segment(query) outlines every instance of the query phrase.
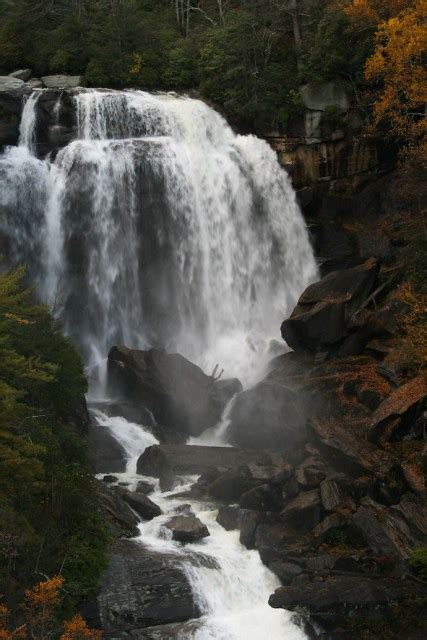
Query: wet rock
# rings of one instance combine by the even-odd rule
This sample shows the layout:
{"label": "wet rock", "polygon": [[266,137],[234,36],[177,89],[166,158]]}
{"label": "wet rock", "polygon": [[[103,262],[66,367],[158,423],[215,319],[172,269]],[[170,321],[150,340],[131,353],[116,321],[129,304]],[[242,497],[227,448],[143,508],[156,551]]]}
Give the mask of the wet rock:
{"label": "wet rock", "polygon": [[222,474],[208,486],[207,492],[210,496],[221,501],[234,502],[238,501],[242,495],[253,487],[253,482],[250,476],[244,467],[234,470],[229,470]]}
{"label": "wet rock", "polygon": [[43,81],[42,83],[41,79],[37,78],[33,77],[35,78],[31,78],[27,81],[26,82],[27,86],[31,88],[32,89],[36,89],[43,88],[44,86]]}
{"label": "wet rock", "polygon": [[371,420],[368,436],[370,441],[376,443],[383,443],[393,439],[398,439],[407,434],[416,420],[418,412],[421,410],[421,403],[425,399],[427,390],[423,376],[419,376],[393,391],[378,407],[374,413]]}
{"label": "wet rock", "polygon": [[248,549],[253,549],[255,546],[256,532],[258,524],[262,521],[262,517],[260,513],[255,511],[247,510],[242,510],[240,514],[240,535],[239,539],[241,543]]}
{"label": "wet rock", "polygon": [[135,490],[136,493],[141,493],[147,495],[154,491],[154,485],[147,481],[141,480],[137,482],[137,484]]}
{"label": "wet rock", "polygon": [[108,427],[96,424],[89,425],[88,444],[88,461],[94,473],[122,473],[126,471],[127,459],[127,455],[124,449],[114,437],[111,433]]}
{"label": "wet rock", "polygon": [[239,503],[241,508],[259,511],[279,511],[281,504],[281,494],[279,490],[268,484],[263,484],[248,491],[241,495]]}
{"label": "wet rock", "polygon": [[108,370],[110,383],[116,387],[136,406],[144,406],[150,410],[160,425],[194,436],[200,435],[203,431],[215,425],[220,418],[225,405],[220,403],[215,395],[215,382],[212,377],[205,375],[201,369],[179,354],[169,354],[164,351],[153,349],[147,351],[133,350],[123,346],[114,346],[108,355]]}
{"label": "wet rock", "polygon": [[281,328],[282,336],[289,346],[294,349],[306,349],[310,351],[317,351],[323,348],[329,348],[347,336],[349,332],[349,323],[353,315],[369,295],[375,280],[377,269],[377,260],[370,259],[361,265],[351,268],[330,273],[320,281],[309,286],[302,295],[290,318],[284,321]]}
{"label": "wet rock", "polygon": [[129,632],[151,626],[183,621],[199,617],[200,612],[196,603],[187,577],[181,567],[179,557],[172,554],[160,554],[136,542],[121,540],[116,542],[111,551],[109,566],[102,577],[97,600],[97,605],[101,627],[106,634],[113,633],[115,638],[120,633]]}
{"label": "wet rock", "polygon": [[119,494],[109,488],[101,481],[94,480],[95,484],[95,493],[100,512],[103,519],[108,525],[113,537],[133,537],[138,535],[139,531],[138,527],[139,519],[128,505],[124,501]]}
{"label": "wet rock", "polygon": [[187,516],[179,515],[170,519],[164,526],[172,531],[173,539],[180,542],[189,543],[197,541],[210,535],[207,527],[195,516]]}
{"label": "wet rock", "polygon": [[219,380],[215,383],[214,388],[214,394],[218,401],[221,406],[225,407],[230,400],[238,393],[240,393],[243,389],[241,382],[236,378],[234,379],[229,379]]}
{"label": "wet rock", "polygon": [[310,531],[319,523],[321,515],[321,509],[320,494],[318,490],[314,490],[301,493],[288,503],[279,516],[284,523],[297,528],[302,531]]}
{"label": "wet rock", "polygon": [[114,475],[108,474],[103,477],[103,481],[107,483],[107,484],[114,483],[118,482],[118,477]]}
{"label": "wet rock", "polygon": [[284,385],[270,380],[266,380],[239,394],[234,403],[230,413],[231,420],[227,433],[230,442],[236,446],[242,447],[261,448],[290,452],[289,454],[301,447],[305,439],[306,406],[302,395]]}
{"label": "wet rock", "polygon": [[44,76],[41,79],[45,86],[50,89],[71,89],[79,87],[86,87],[86,81],[84,76],[71,76],[63,74],[56,74],[58,75]]}
{"label": "wet rock", "polygon": [[380,614],[396,603],[401,603],[412,598],[415,590],[411,584],[399,580],[383,579],[371,579],[363,577],[356,577],[332,576],[327,581],[306,583],[302,585],[294,585],[277,589],[274,594],[270,596],[269,603],[273,608],[284,608],[292,611],[302,607],[308,610],[311,619],[328,631],[340,626],[342,623],[345,628],[349,615],[366,616],[374,612]]}
{"label": "wet rock", "polygon": [[26,89],[24,81],[18,78],[15,78],[11,76],[0,76],[0,93],[15,92],[20,92],[24,93]]}
{"label": "wet rock", "polygon": [[289,562],[279,561],[274,561],[269,565],[269,569],[278,576],[281,581],[283,585],[288,585],[292,583],[296,576],[300,575],[302,572],[302,568],[298,564],[294,564]]}
{"label": "wet rock", "polygon": [[[202,474],[208,470],[227,469],[235,469],[241,466],[255,462],[267,466],[273,462],[271,456],[268,452],[246,449],[239,449],[231,447],[172,445],[154,445],[147,448],[140,457],[137,464],[137,474],[159,477],[167,470],[176,475]],[[218,473],[214,471],[216,478]]]}
{"label": "wet rock", "polygon": [[145,494],[131,492],[125,489],[119,488],[121,489],[115,488],[116,492],[118,492],[121,498],[145,520],[150,520],[162,514],[162,512],[159,506],[152,501]]}
{"label": "wet rock", "polygon": [[226,531],[238,529],[240,525],[241,514],[241,510],[236,506],[230,506],[221,506],[218,511],[218,514],[216,520]]}
{"label": "wet rock", "polygon": [[264,563],[269,566],[271,562],[278,560],[284,560],[288,561],[290,556],[300,557],[305,556],[310,547],[311,542],[302,535],[302,532],[290,527],[278,524],[272,524],[261,520],[256,529],[255,542],[255,547],[259,552],[261,558]]}

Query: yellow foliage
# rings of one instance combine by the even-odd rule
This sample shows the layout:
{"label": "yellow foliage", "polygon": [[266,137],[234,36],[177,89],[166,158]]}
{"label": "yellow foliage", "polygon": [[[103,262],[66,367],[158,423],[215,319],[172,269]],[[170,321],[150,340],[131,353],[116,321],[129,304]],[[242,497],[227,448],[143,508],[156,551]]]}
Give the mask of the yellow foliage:
{"label": "yellow foliage", "polygon": [[367,61],[365,69],[365,78],[373,83],[379,83],[381,88],[377,94],[373,109],[374,123],[377,124],[387,118],[391,125],[393,133],[406,139],[409,145],[420,139],[425,129],[424,105],[427,100],[427,73],[423,63],[426,49],[427,33],[426,15],[427,9],[427,0],[415,0],[411,2],[396,2],[396,9],[402,4],[407,5],[404,9],[379,24],[376,35],[376,46],[373,54]]}
{"label": "yellow foliage", "polygon": [[395,296],[407,305],[407,310],[401,319],[400,324],[404,334],[402,353],[409,366],[417,370],[425,371],[427,363],[427,297],[425,294],[415,291],[413,287],[408,281],[399,286]]}
{"label": "yellow foliage", "polygon": [[80,614],[77,614],[69,621],[64,624],[64,630],[59,640],[100,640],[102,636],[102,632],[98,630],[90,629]]}
{"label": "yellow foliage", "polygon": [[399,13],[404,10],[412,7],[414,3],[413,0],[353,0],[349,5],[345,6],[345,11],[348,16],[353,19],[366,19],[372,23],[377,24]]}

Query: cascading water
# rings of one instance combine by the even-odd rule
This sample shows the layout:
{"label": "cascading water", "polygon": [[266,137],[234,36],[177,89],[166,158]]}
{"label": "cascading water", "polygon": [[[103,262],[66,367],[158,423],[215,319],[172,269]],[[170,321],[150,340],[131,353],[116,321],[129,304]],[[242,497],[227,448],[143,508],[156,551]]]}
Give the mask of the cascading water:
{"label": "cascading water", "polygon": [[113,342],[135,347],[161,346],[178,351],[210,372],[218,362],[228,376],[239,376],[248,383],[268,350],[268,341],[277,336],[281,321],[289,314],[302,290],[316,276],[316,265],[291,184],[268,145],[254,136],[236,136],[220,115],[200,101],[169,94],[153,95],[138,91],[119,92],[83,90],[75,96],[77,115],[77,138],[60,150],[54,161],[37,159],[32,153],[36,121],[35,110],[40,91],[34,93],[26,103],[22,119],[20,148],[8,150],[0,161],[0,205],[3,209],[0,230],[12,236],[15,259],[26,261],[44,299],[62,308],[66,329],[81,342],[89,367],[104,360]]}
{"label": "cascading water", "polygon": [[[89,370],[98,370],[98,386],[92,378],[92,394],[104,393],[100,370],[113,343],[142,348],[160,346],[180,352],[209,372],[218,363],[227,376],[238,376],[246,385],[255,379],[260,366],[269,356],[268,345],[305,286],[316,277],[315,261],[290,182],[267,144],[253,136],[237,136],[217,113],[200,101],[169,94],[153,95],[138,91],[123,92],[82,90],[75,95],[77,137],[58,152],[55,158],[40,159],[35,156],[37,123],[36,110],[42,91],[34,92],[24,106],[19,147],[7,149],[0,159],[0,231],[10,239],[11,261],[26,263],[40,295],[63,318],[67,332],[80,343]],[[192,501],[192,508],[209,527],[211,536],[200,543],[183,547],[165,537],[163,524],[178,503],[157,488],[153,498],[166,514],[140,526],[140,541],[161,551],[171,547],[180,557],[204,616],[199,621],[190,623],[177,638],[202,640],[303,639],[306,635],[293,623],[289,613],[267,607],[268,595],[280,584],[254,551],[244,550],[235,532],[226,532],[215,521],[215,509]],[[95,419],[110,430],[128,454],[129,462],[122,480],[135,484],[137,456],[157,440],[139,426],[94,410]],[[197,440],[198,444],[222,444],[226,430],[231,400],[220,424]],[[186,554],[200,552],[215,559],[216,568],[185,563]],[[57,117],[61,108],[59,98],[54,109]]]}

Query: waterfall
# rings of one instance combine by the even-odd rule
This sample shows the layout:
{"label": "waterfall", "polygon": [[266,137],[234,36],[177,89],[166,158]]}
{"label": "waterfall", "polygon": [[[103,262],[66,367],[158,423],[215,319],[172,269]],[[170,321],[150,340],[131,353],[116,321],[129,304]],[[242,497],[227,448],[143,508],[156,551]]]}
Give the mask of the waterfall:
{"label": "waterfall", "polygon": [[150,94],[140,91],[110,91],[82,90],[74,97],[77,122],[77,138],[61,149],[54,159],[38,160],[33,153],[40,90],[33,93],[25,104],[21,126],[20,147],[7,150],[0,160],[0,231],[11,237],[13,258],[25,261],[42,297],[62,314],[67,332],[79,340],[89,368],[102,362],[113,342],[135,347],[161,346],[181,353],[210,372],[218,362],[228,376],[240,376],[245,383],[252,381],[257,365],[269,356],[269,340],[279,337],[281,320],[289,315],[301,291],[316,277],[316,267],[304,224],[289,179],[268,145],[254,136],[237,136],[218,113],[200,101],[171,94]]}

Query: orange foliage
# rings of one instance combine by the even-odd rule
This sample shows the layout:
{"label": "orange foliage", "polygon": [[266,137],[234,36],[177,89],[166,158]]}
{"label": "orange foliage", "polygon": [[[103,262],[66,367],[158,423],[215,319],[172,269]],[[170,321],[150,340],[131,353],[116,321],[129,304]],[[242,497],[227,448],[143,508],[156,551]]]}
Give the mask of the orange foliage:
{"label": "orange foliage", "polygon": [[100,631],[88,628],[86,623],[79,613],[69,621],[64,624],[64,630],[59,640],[99,640],[102,636],[102,632]]}
{"label": "orange foliage", "polygon": [[[57,575],[40,583],[25,592],[25,601],[22,607],[27,623],[13,630],[8,628],[9,609],[0,603],[0,640],[39,640],[49,640],[52,636],[57,637],[59,633],[57,618],[55,614],[61,603],[61,589],[64,583],[64,577]],[[97,630],[90,629],[82,617],[78,614],[64,624],[60,640],[101,640],[102,632]]]}
{"label": "orange foliage", "polygon": [[352,0],[351,4],[344,8],[345,13],[352,19],[364,19],[376,24],[384,21],[406,9],[411,8],[414,4],[413,0]]}

